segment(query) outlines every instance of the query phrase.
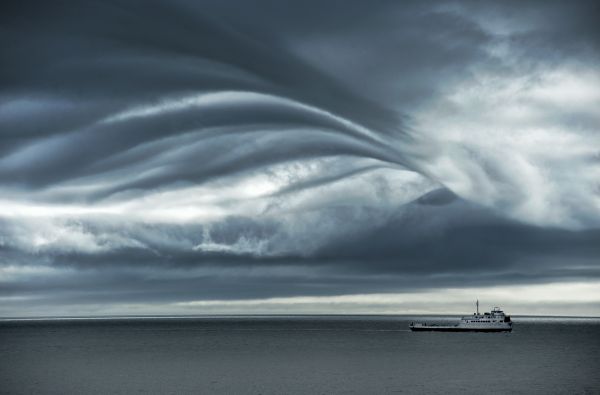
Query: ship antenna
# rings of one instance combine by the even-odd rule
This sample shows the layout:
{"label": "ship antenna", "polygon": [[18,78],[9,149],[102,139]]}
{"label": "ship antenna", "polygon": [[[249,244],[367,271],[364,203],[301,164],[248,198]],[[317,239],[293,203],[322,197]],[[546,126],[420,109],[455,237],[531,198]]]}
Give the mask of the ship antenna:
{"label": "ship antenna", "polygon": [[476,303],[477,311],[477,315],[479,315],[479,302],[477,298]]}

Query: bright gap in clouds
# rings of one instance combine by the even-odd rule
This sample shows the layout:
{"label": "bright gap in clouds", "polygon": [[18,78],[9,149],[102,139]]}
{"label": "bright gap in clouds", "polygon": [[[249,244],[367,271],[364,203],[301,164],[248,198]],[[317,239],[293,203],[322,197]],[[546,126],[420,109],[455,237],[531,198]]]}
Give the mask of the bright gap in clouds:
{"label": "bright gap in clouds", "polygon": [[[387,204],[400,206],[440,186],[416,172],[393,167],[371,159],[350,159],[335,157],[321,158],[286,162],[249,172],[242,177],[237,176],[225,177],[199,185],[180,183],[144,193],[117,195],[103,202],[61,204],[57,203],[27,202],[27,198],[16,194],[10,199],[0,199],[0,210],[4,218],[19,219],[37,218],[58,219],[73,219],[99,215],[105,215],[149,223],[186,223],[198,221],[212,221],[231,215],[257,216],[265,214],[265,210],[276,200],[283,211],[325,206],[329,203],[356,203],[376,205],[387,199]],[[78,182],[48,188],[44,193],[50,196],[55,194],[74,193],[79,189],[92,188],[94,184],[85,186]],[[374,187],[374,181],[393,186],[389,196],[382,196]],[[291,193],[284,193],[289,188]],[[339,197],[344,196],[345,202]],[[328,178],[331,172],[332,180]]]}
{"label": "bright gap in clouds", "polygon": [[587,67],[575,64],[558,67],[552,70],[507,77],[476,69],[473,78],[451,87],[446,94],[419,109],[414,116],[414,127],[428,137],[426,142],[437,157],[423,164],[424,170],[460,196],[498,210],[515,219],[543,226],[553,226],[579,229],[600,226],[600,195],[597,190],[600,177],[600,136],[597,127],[600,122],[600,73]]}
{"label": "bright gap in clouds", "polygon": [[[262,313],[295,313],[302,314],[321,313],[358,314],[470,314],[474,299],[479,299],[483,309],[490,309],[501,301],[504,309],[510,314],[533,315],[540,314],[586,316],[600,317],[600,282],[567,282],[563,283],[492,287],[481,287],[432,290],[421,292],[394,294],[373,294],[309,297],[297,297],[226,301],[220,300],[182,302],[175,305],[189,309],[190,314],[194,311],[201,313],[205,309],[209,311],[225,311],[238,314],[245,312]],[[557,306],[555,310],[549,309],[553,305]]]}
{"label": "bright gap in clouds", "polygon": [[[600,281],[584,281],[529,285],[459,288],[427,290],[421,292],[327,296],[277,297],[273,298],[234,300],[203,300],[169,303],[151,303],[79,304],[75,301],[56,310],[40,301],[43,310],[29,306],[21,311],[17,312],[0,308],[0,315],[9,316],[70,316],[135,315],[161,315],[266,314],[405,314],[468,315],[474,311],[474,303],[477,298],[480,302],[480,310],[487,311],[498,304],[509,315],[530,315],[600,317]],[[12,297],[1,297],[0,301],[8,302],[16,299]],[[0,276],[11,275],[11,270],[5,270]],[[44,274],[36,271],[35,276]]]}

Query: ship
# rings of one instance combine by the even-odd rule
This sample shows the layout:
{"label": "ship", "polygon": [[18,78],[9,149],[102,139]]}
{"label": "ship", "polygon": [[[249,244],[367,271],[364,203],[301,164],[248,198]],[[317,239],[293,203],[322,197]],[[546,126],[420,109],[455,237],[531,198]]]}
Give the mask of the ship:
{"label": "ship", "polygon": [[494,307],[490,312],[486,312],[482,314],[479,313],[479,302],[477,299],[476,306],[476,312],[469,316],[463,316],[457,324],[451,325],[420,323],[411,322],[409,327],[411,331],[427,331],[450,332],[512,332],[512,322],[510,316],[506,315],[499,307]]}

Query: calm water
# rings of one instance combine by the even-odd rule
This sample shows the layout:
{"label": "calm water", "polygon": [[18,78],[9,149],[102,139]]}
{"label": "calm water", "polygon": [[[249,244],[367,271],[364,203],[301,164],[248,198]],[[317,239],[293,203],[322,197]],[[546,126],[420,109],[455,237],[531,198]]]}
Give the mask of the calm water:
{"label": "calm water", "polygon": [[341,316],[327,317],[297,316],[293,317],[230,317],[12,321],[0,319],[0,393],[127,393],[221,393],[278,394],[291,393],[324,394],[347,393],[529,393],[552,394],[600,393],[600,319],[568,319],[514,318],[514,331],[508,334],[462,333],[411,333],[406,329],[410,321],[423,318],[392,316]]}

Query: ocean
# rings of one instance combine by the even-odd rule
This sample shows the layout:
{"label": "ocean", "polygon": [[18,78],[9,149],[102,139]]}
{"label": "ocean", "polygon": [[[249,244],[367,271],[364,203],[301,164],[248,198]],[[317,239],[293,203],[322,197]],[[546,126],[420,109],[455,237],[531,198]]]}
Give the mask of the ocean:
{"label": "ocean", "polygon": [[358,316],[207,316],[203,317],[119,317],[95,319],[44,319],[22,320],[0,319],[0,394],[127,394],[144,393],[167,394],[445,394],[461,393],[536,394],[600,394],[600,318],[567,318],[513,317],[514,329],[512,333],[412,333],[407,328],[411,321],[443,322],[457,317]]}

